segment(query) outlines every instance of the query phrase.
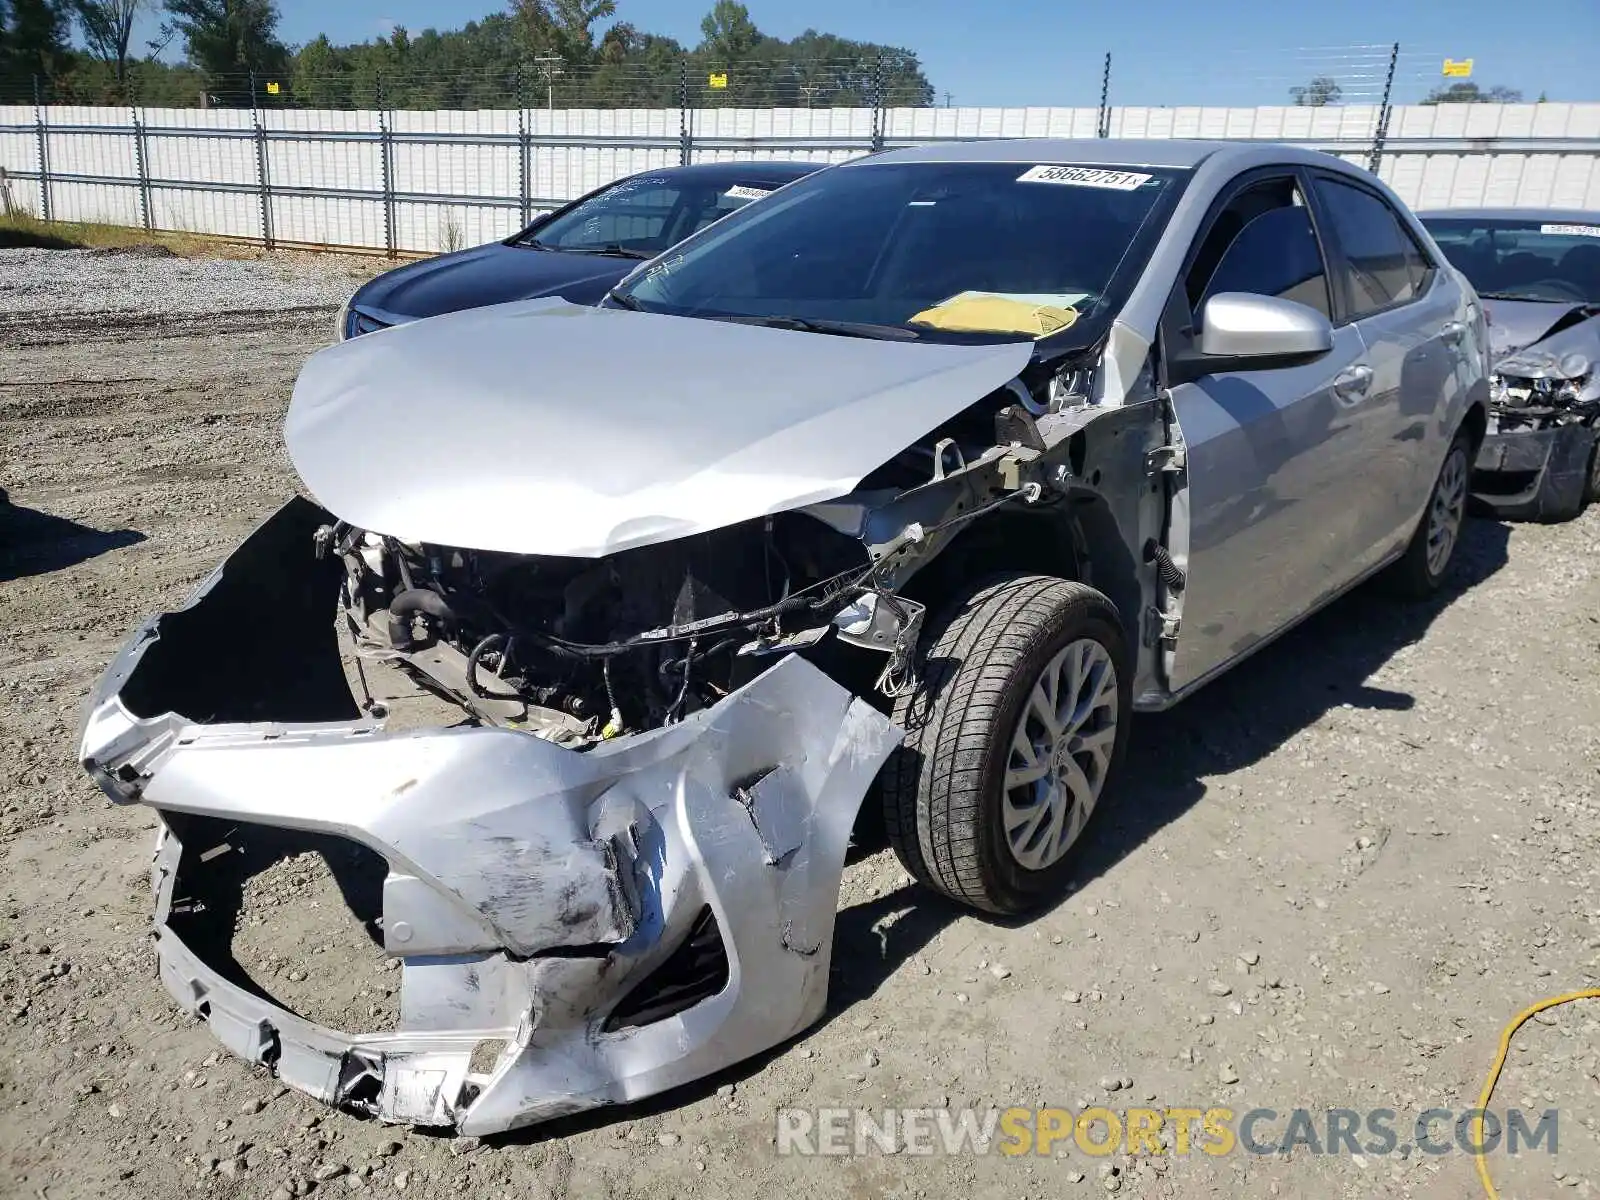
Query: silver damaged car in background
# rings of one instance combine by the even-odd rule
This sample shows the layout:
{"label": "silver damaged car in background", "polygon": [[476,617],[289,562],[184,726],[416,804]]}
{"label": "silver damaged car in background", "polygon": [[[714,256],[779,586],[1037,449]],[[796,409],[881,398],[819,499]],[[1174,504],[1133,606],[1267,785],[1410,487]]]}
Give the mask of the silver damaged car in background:
{"label": "silver damaged car in background", "polygon": [[[822,1015],[846,843],[877,825],[922,884],[989,913],[1024,913],[1061,895],[1077,842],[1117,776],[1133,711],[1171,705],[1357,583],[1381,572],[1402,592],[1430,595],[1450,569],[1487,402],[1482,313],[1415,220],[1368,175],[1310,151],[1227,144],[1039,141],[897,151],[817,173],[721,221],[630,276],[596,309],[532,300],[424,320],[319,352],[300,375],[286,425],[287,448],[308,490],[262,524],[183,606],[141,627],[90,698],[80,758],[112,800],[157,811],[156,939],[164,984],[232,1050],[306,1093],[377,1118],[483,1134],[653,1094],[724,1068],[801,1031]],[[342,1030],[295,1007],[238,936],[243,922],[293,923],[289,905],[245,915],[250,878],[276,855],[310,852],[330,861],[361,931],[400,967],[398,1019]]]}
{"label": "silver damaged car in background", "polygon": [[1488,315],[1492,361],[1490,429],[1474,466],[1474,501],[1500,518],[1562,521],[1578,516],[1587,505],[1600,500],[1600,212],[1524,209],[1446,209],[1420,217],[1446,254],[1479,293]]}

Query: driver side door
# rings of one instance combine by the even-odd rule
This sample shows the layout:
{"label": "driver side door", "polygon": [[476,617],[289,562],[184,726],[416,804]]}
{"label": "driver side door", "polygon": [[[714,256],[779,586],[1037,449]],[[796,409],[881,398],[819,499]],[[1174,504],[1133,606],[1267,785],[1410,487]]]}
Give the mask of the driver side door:
{"label": "driver side door", "polygon": [[[1186,452],[1189,538],[1181,629],[1170,665],[1169,686],[1176,692],[1195,686],[1303,615],[1338,583],[1348,578],[1364,525],[1356,484],[1371,431],[1365,429],[1358,395],[1370,372],[1360,331],[1350,323],[1335,325],[1332,352],[1307,365],[1213,374],[1171,388],[1171,404]],[[1163,338],[1169,346],[1193,343],[1206,299],[1221,292],[1245,292],[1297,301],[1334,319],[1327,254],[1299,173],[1288,167],[1245,175],[1219,198],[1191,250],[1168,312]]]}

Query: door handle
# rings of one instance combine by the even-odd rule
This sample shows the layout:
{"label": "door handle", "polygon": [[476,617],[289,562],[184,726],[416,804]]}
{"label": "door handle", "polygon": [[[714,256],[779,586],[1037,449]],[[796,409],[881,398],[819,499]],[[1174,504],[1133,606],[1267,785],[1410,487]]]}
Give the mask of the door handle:
{"label": "door handle", "polygon": [[1465,335],[1467,329],[1461,321],[1452,320],[1445,323],[1439,330],[1439,337],[1446,343],[1452,345],[1460,344]]}
{"label": "door handle", "polygon": [[1367,365],[1356,365],[1340,373],[1333,382],[1334,390],[1342,397],[1352,400],[1363,398],[1369,389],[1373,378],[1373,370]]}

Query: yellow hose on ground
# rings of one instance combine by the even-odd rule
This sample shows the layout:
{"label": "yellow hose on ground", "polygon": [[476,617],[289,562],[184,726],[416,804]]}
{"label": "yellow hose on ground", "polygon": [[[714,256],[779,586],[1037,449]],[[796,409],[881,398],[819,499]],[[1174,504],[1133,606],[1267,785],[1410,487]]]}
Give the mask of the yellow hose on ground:
{"label": "yellow hose on ground", "polygon": [[[1600,999],[1600,989],[1585,989],[1542,1000],[1519,1013],[1505,1028],[1501,1036],[1497,1055],[1476,1107],[1482,1112],[1487,1110],[1494,1088],[1503,1069],[1513,1035],[1528,1020],[1537,1014],[1548,1009],[1583,999]],[[1476,1170],[1488,1200],[1499,1200],[1499,1195],[1489,1175],[1486,1163],[1488,1158],[1483,1151],[1483,1116],[1474,1117],[1475,1132],[1470,1143],[1478,1148],[1475,1158]]]}

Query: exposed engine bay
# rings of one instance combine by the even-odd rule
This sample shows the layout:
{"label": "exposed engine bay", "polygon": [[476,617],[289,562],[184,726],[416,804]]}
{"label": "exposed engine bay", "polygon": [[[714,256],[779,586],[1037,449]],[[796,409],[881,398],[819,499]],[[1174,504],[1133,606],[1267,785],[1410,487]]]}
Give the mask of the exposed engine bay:
{"label": "exposed engine bay", "polygon": [[[573,748],[675,723],[715,703],[766,669],[776,657],[799,651],[857,694],[871,696],[886,711],[902,683],[925,615],[924,605],[899,593],[904,581],[974,519],[1004,505],[1029,506],[1065,499],[1066,486],[1048,490],[1033,477],[1044,446],[1041,424],[1059,439],[1087,417],[1092,372],[1066,367],[1047,376],[1037,394],[1018,380],[977,403],[884,463],[849,497],[817,510],[784,512],[677,540],[625,550],[599,559],[517,554],[406,542],[340,522],[317,530],[317,554],[337,556],[346,571],[340,603],[359,655],[404,666],[422,685],[458,704],[485,724],[523,730]],[[938,498],[933,520],[916,521],[926,505],[899,503],[924,488]]]}
{"label": "exposed engine bay", "polygon": [[1525,429],[1542,430],[1570,424],[1593,425],[1600,417],[1600,380],[1589,357],[1579,352],[1558,355],[1536,347],[1502,358],[1491,377],[1491,432],[1509,432]]}
{"label": "exposed engine bay", "polygon": [[342,559],[346,572],[342,605],[359,652],[397,660],[486,723],[522,729],[574,747],[676,722],[715,703],[770,665],[773,655],[820,648],[834,637],[867,632],[881,604],[894,640],[883,646],[902,670],[922,609],[874,583],[874,568],[861,544],[804,514],[787,513],[675,542],[629,550],[598,561],[473,551],[400,542],[341,524],[319,530],[319,542]]}
{"label": "exposed engine bay", "polygon": [[1504,519],[1566,520],[1576,516],[1600,495],[1600,373],[1596,371],[1596,358],[1600,356],[1600,311],[1592,306],[1572,306],[1550,325],[1540,309],[1554,306],[1526,304],[1512,310],[1528,329],[1540,332],[1537,340],[1499,356],[1491,373],[1487,435],[1476,463],[1473,484],[1474,499],[1487,510]]}

